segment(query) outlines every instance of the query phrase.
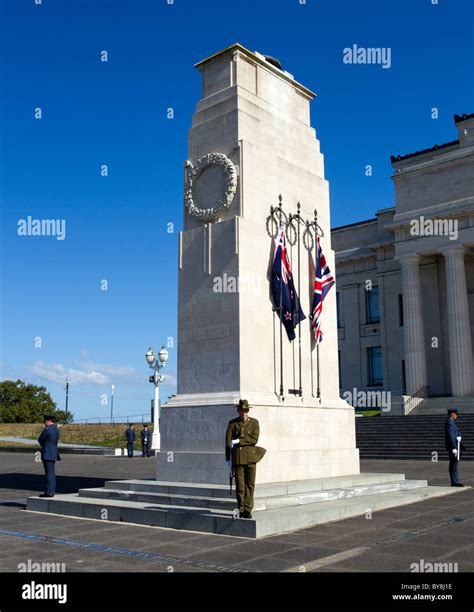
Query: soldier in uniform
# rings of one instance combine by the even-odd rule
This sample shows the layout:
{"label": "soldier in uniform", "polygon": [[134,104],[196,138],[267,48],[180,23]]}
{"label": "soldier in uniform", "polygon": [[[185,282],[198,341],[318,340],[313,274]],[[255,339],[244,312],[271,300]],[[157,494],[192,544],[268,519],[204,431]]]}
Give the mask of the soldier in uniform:
{"label": "soldier in uniform", "polygon": [[445,423],[445,447],[449,454],[449,471],[451,486],[460,487],[465,486],[459,480],[458,469],[460,457],[458,455],[458,441],[459,443],[459,450],[465,450],[465,446],[461,442],[461,438],[460,433],[455,423],[458,416],[458,410],[454,408],[452,409],[448,409],[448,416]]}
{"label": "soldier in uniform", "polygon": [[127,445],[127,453],[129,458],[133,458],[134,447],[136,436],[136,435],[133,424],[129,424],[129,428],[125,431],[125,438]]}
{"label": "soldier in uniform", "polygon": [[142,453],[142,457],[150,457],[150,449],[152,438],[152,434],[148,429],[148,425],[144,423],[141,433]]}
{"label": "soldier in uniform", "polygon": [[256,473],[256,463],[262,458],[266,451],[262,448],[255,446],[259,438],[259,424],[257,420],[249,416],[249,406],[247,400],[240,400],[237,409],[239,417],[229,422],[226,433],[226,444],[225,448],[226,460],[229,466],[232,459],[235,472],[236,492],[240,518],[252,519],[251,513],[254,503],[254,493]]}
{"label": "soldier in uniform", "polygon": [[56,482],[55,465],[56,461],[61,460],[58,450],[58,445],[60,434],[55,422],[55,417],[52,415],[46,415],[44,418],[45,427],[37,440],[41,446],[41,457],[45,471],[46,483],[46,491],[38,497],[54,497],[56,490]]}

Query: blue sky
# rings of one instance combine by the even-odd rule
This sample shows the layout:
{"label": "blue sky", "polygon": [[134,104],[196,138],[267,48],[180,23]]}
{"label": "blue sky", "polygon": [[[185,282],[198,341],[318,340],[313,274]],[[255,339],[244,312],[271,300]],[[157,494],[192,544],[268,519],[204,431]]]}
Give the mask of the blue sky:
{"label": "blue sky", "polygon": [[[77,419],[110,414],[102,398],[115,383],[115,414],[123,415],[147,413],[153,392],[144,355],[150,343],[157,349],[170,338],[170,354],[162,396],[175,392],[177,313],[177,239],[183,216],[183,163],[187,155],[187,130],[202,89],[194,63],[235,42],[280,59],[286,69],[318,95],[312,107],[312,122],[320,139],[330,186],[333,227],[372,217],[376,210],[394,205],[389,155],[407,153],[457,138],[452,114],[473,112],[473,4],[471,0],[383,0],[306,0],[177,0],[47,0],[1,0],[0,46],[2,53],[0,152],[2,326],[0,358],[3,378],[19,378],[47,386],[60,407],[64,407],[64,378],[71,376],[70,406]],[[66,219],[66,239],[17,235],[18,220],[27,218]],[[391,67],[343,64],[343,48],[354,46],[391,48]],[[108,177],[100,176],[100,164],[108,165]],[[373,177],[365,176],[365,165],[373,165]],[[102,50],[108,51],[108,62],[99,61]],[[433,107],[439,110],[439,119],[430,118]],[[42,109],[41,121],[33,116],[37,107]],[[166,118],[169,107],[174,108],[174,119]],[[108,291],[100,290],[105,279]]]}

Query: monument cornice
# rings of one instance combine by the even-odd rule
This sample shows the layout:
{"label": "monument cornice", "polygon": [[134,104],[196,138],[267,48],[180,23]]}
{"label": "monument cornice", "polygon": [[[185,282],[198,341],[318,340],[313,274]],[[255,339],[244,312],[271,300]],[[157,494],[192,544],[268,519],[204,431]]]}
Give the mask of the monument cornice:
{"label": "monument cornice", "polygon": [[263,393],[241,390],[237,391],[200,393],[180,394],[179,393],[168,402],[162,406],[162,410],[174,408],[199,408],[205,406],[212,406],[216,407],[227,406],[236,406],[240,398],[246,398],[251,406],[255,408],[274,406],[291,406],[310,409],[315,408],[340,408],[344,410],[353,410],[345,401],[338,398],[325,398],[323,402],[309,394],[305,394],[301,398],[290,394],[285,394],[283,399],[274,393]]}
{"label": "monument cornice", "polygon": [[262,57],[251,51],[239,43],[235,43],[217,53],[211,55],[195,64],[195,68],[199,70],[206,64],[214,61],[220,58],[224,55],[233,52],[239,52],[250,62],[260,66],[274,75],[290,84],[301,94],[309,100],[313,99],[318,95],[294,79],[288,72],[279,69],[275,66],[267,61]]}

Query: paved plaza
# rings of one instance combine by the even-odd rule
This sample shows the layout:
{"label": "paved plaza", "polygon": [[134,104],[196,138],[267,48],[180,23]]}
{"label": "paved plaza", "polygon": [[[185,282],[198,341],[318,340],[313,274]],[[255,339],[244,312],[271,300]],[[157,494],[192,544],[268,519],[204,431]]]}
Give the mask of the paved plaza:
{"label": "paved plaza", "polygon": [[[474,572],[474,489],[469,489],[461,493],[375,513],[369,518],[363,516],[282,535],[255,540],[73,518],[56,515],[38,514],[24,510],[26,497],[43,492],[43,471],[41,463],[35,463],[33,453],[1,453],[0,500],[0,566],[3,572],[17,572],[19,563],[64,563],[65,572],[240,572],[244,571],[257,572],[410,572],[412,563],[457,563],[458,572]],[[57,465],[58,493],[72,493],[81,488],[102,486],[106,480],[138,479],[154,479],[155,459],[75,455],[68,455]],[[447,485],[447,461],[361,461],[361,471],[404,473],[411,479],[427,479],[430,485]],[[468,485],[474,481],[474,462],[467,462],[461,466],[461,478]]]}

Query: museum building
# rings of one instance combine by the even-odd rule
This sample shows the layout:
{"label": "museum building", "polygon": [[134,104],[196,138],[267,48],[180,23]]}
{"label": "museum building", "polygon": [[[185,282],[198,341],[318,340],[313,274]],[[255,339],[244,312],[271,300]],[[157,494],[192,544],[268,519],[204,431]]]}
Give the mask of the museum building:
{"label": "museum building", "polygon": [[412,153],[391,158],[395,191],[395,206],[377,211],[375,218],[332,229],[332,246],[336,254],[336,274],[339,361],[341,395],[354,389],[365,391],[390,391],[393,397],[399,397],[399,408],[413,396],[419,399],[409,405],[411,410],[417,404],[428,406],[429,398],[453,397],[466,399],[474,396],[473,350],[474,322],[474,114],[453,116],[458,138],[450,142]]}

